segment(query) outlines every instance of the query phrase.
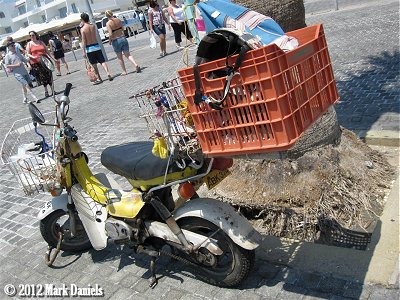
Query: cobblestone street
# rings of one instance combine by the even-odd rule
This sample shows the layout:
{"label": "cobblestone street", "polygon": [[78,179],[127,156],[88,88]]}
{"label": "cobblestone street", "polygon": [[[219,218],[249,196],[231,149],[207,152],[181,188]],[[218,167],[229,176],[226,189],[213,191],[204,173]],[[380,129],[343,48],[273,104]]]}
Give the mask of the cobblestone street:
{"label": "cobblestone street", "polygon": [[[41,206],[50,199],[50,195],[25,196],[6,166],[1,165],[0,173],[0,299],[8,299],[3,289],[8,283],[17,287],[22,284],[54,284],[58,286],[75,284],[79,287],[99,285],[104,291],[104,299],[146,299],[185,300],[208,299],[222,300],[243,299],[399,299],[399,289],[364,282],[364,275],[359,278],[342,277],[321,269],[308,271],[289,266],[286,262],[273,263],[267,259],[272,247],[263,245],[257,250],[255,267],[250,277],[237,289],[223,289],[204,283],[192,276],[191,269],[180,263],[164,257],[158,261],[157,270],[160,277],[159,284],[153,289],[149,288],[149,259],[145,256],[133,254],[131,250],[111,245],[101,251],[89,251],[81,254],[61,253],[55,262],[56,268],[47,267],[43,259],[47,246],[39,232],[39,223],[36,217]],[[345,9],[307,16],[307,25],[323,23],[341,99],[336,108],[341,125],[360,134],[370,130],[399,132],[400,117],[399,94],[399,1],[368,1],[363,7],[355,5]],[[76,51],[78,60],[74,61],[71,52],[67,56],[72,74],[57,77],[55,81],[56,91],[62,92],[67,82],[74,84],[70,94],[71,103],[69,116],[73,118],[72,124],[78,132],[81,143],[90,160],[90,165],[94,172],[108,172],[100,163],[100,153],[105,147],[130,141],[147,140],[149,135],[146,125],[138,116],[139,112],[138,106],[128,97],[177,76],[176,70],[184,67],[182,52],[175,49],[172,32],[168,32],[167,50],[170,54],[160,59],[157,50],[150,49],[148,45],[149,36],[146,32],[129,39],[132,54],[142,67],[142,73],[137,74],[132,66],[127,64],[128,76],[120,76],[121,71],[114,53],[109,45],[105,43],[111,72],[116,78],[111,82],[107,81],[95,86],[89,84],[80,50]],[[23,105],[20,88],[16,80],[1,73],[0,80],[1,97],[0,126],[0,139],[4,137],[14,121],[29,116],[27,107]],[[360,265],[355,264],[361,272],[367,272],[374,249],[370,248],[360,254]],[[293,249],[288,249],[276,238],[276,248],[293,256],[289,259],[302,259]],[[47,97],[38,106],[43,113],[54,110],[52,99]],[[36,95],[44,97],[43,87],[37,87],[33,90]],[[357,253],[354,249],[341,249],[344,256]],[[188,50],[188,60],[192,61],[196,50]],[[325,247],[327,256],[333,247]],[[120,177],[117,181],[125,185]],[[101,68],[100,73],[106,77]]]}

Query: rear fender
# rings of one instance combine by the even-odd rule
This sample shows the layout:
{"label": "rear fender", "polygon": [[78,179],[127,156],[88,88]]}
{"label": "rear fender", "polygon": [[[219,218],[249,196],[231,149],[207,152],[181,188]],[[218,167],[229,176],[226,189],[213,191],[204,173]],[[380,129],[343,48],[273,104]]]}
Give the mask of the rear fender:
{"label": "rear fender", "polygon": [[209,221],[220,228],[231,238],[233,242],[245,249],[252,250],[258,247],[261,240],[261,236],[252,226],[249,221],[236,211],[235,211],[233,207],[226,203],[214,199],[206,198],[198,198],[186,202],[186,203],[178,208],[174,213],[175,220],[177,220],[188,217],[198,217]]}
{"label": "rear fender", "polygon": [[48,215],[57,210],[62,210],[67,211],[68,197],[69,196],[65,193],[53,198],[49,201],[44,204],[40,209],[37,218],[40,220],[42,220],[48,216]]}

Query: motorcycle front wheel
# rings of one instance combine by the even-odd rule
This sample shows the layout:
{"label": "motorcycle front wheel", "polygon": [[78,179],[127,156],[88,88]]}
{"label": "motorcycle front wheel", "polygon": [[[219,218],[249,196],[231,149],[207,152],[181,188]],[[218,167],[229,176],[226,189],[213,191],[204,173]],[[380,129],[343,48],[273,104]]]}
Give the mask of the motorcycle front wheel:
{"label": "motorcycle front wheel", "polygon": [[58,243],[59,237],[59,233],[62,232],[63,238],[61,245],[61,250],[66,251],[77,252],[81,252],[92,248],[92,246],[84,228],[78,216],[76,214],[76,235],[72,236],[70,229],[70,219],[68,213],[62,210],[57,210],[48,215],[47,217],[40,221],[40,231],[42,236],[47,243],[52,247],[56,248]]}
{"label": "motorcycle front wheel", "polygon": [[204,219],[193,217],[181,219],[177,221],[180,227],[187,230],[207,236],[213,234],[212,239],[216,240],[218,245],[223,252],[223,255],[214,255],[205,248],[200,248],[198,253],[189,255],[181,252],[182,256],[199,266],[201,270],[198,275],[203,281],[222,287],[233,287],[239,285],[248,275],[254,263],[255,254],[255,250],[247,250],[239,246],[232,241],[226,233],[214,224]]}

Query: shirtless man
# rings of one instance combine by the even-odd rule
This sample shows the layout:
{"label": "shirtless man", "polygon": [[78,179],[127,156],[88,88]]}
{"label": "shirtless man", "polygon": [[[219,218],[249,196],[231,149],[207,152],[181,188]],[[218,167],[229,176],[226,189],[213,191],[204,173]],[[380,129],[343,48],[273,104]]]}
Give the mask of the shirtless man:
{"label": "shirtless man", "polygon": [[109,81],[113,81],[113,77],[110,74],[108,66],[106,63],[100,47],[97,41],[96,36],[97,27],[94,25],[89,23],[89,16],[85,13],[81,13],[81,20],[83,21],[83,25],[80,30],[82,38],[82,44],[83,56],[87,58],[92,66],[98,79],[93,84],[98,84],[103,82],[99,73],[97,64],[100,63],[104,69],[108,76]]}

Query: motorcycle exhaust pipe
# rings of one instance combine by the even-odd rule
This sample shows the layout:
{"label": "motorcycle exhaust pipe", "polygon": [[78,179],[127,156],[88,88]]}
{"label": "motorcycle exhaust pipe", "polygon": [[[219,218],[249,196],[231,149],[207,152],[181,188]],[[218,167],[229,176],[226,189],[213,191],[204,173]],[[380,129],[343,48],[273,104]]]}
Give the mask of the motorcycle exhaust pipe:
{"label": "motorcycle exhaust pipe", "polygon": [[[206,248],[210,252],[215,255],[222,255],[223,251],[219,247],[216,240],[212,238],[183,229],[180,229],[185,238],[191,245],[191,249],[196,249],[202,247]],[[181,245],[185,248],[175,233],[171,230],[167,224],[156,221],[145,221],[144,223],[151,237],[152,236],[157,237],[179,245]]]}

